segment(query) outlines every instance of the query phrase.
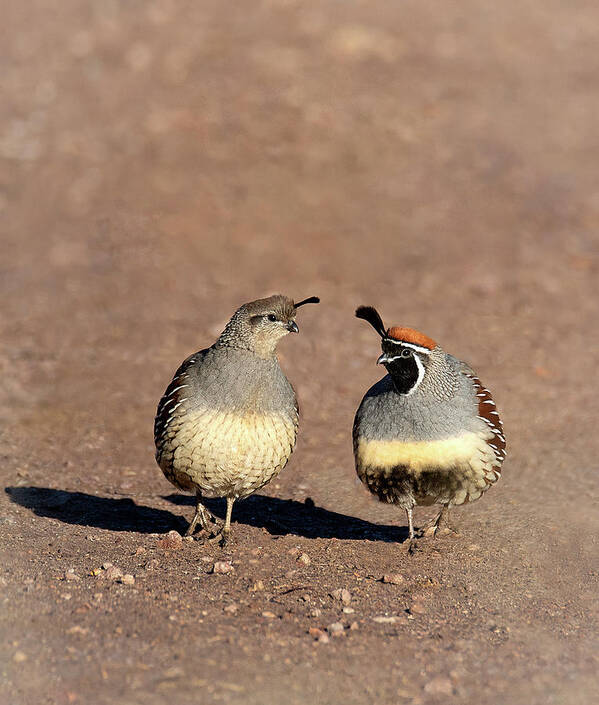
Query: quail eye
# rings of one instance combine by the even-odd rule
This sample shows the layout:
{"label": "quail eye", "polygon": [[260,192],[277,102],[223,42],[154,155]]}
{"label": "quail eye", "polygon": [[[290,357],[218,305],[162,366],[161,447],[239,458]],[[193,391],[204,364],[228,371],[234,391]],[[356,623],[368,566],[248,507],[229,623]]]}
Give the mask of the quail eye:
{"label": "quail eye", "polygon": [[275,315],[273,314],[268,314],[267,319],[271,322],[276,322],[277,319]]}
{"label": "quail eye", "polygon": [[401,357],[406,358],[411,356],[412,352],[411,350],[404,348],[401,353]]}

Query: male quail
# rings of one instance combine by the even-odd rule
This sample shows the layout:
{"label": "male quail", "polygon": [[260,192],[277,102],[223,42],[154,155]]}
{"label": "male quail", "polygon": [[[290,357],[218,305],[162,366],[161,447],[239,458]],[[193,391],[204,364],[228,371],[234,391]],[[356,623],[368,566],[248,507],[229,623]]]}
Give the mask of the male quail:
{"label": "male quail", "polygon": [[202,503],[202,497],[225,497],[227,502],[225,523],[216,537],[224,544],[228,538],[233,504],[236,499],[247,497],[277,476],[286,464],[294,448],[299,414],[295,392],[280,367],[276,355],[277,342],[285,335],[299,330],[295,320],[297,308],[307,303],[319,303],[317,296],[297,303],[281,294],[244,304],[235,312],[218,339],[211,347],[191,355],[179,367],[158,405],[154,428],[157,462],[169,481],[182,490],[195,492],[197,499],[196,512],[186,534],[191,535],[199,522],[207,532],[214,518]]}
{"label": "male quail", "polygon": [[442,520],[446,521],[449,507],[477,500],[499,478],[506,453],[506,444],[500,419],[491,395],[468,365],[443,351],[434,340],[415,330],[404,327],[385,328],[375,308],[362,306],[356,310],[356,316],[369,322],[382,338],[382,354],[377,361],[385,366],[389,373],[366,393],[355,416],[353,438],[356,469],[360,480],[382,501],[399,505],[407,512],[410,538],[414,538],[412,510],[415,505],[442,504],[441,512],[425,529],[424,534],[435,535]]}

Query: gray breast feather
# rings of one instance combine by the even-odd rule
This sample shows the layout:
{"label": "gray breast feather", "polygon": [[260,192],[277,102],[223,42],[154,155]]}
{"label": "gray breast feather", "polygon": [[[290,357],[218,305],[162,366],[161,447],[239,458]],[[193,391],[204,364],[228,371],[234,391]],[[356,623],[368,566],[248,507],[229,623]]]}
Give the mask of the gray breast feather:
{"label": "gray breast feather", "polygon": [[434,395],[417,392],[411,396],[401,395],[395,392],[391,379],[388,375],[372,387],[366,394],[357,412],[354,427],[354,434],[369,440],[390,440],[421,441],[448,438],[467,430],[478,430],[476,408],[476,401],[471,382],[464,376],[460,374],[457,381],[457,387],[453,396],[449,399],[437,399]]}
{"label": "gray breast feather", "polygon": [[215,347],[209,350],[199,365],[189,371],[193,387],[192,406],[200,406],[227,411],[263,413],[265,414],[278,413],[289,415],[296,413],[296,398],[294,390],[282,371],[276,359],[263,359],[248,351],[224,347]]}
{"label": "gray breast feather", "polygon": [[298,410],[295,392],[282,371],[276,359],[264,360],[245,350],[214,346],[193,354],[181,364],[159,403],[154,427],[155,439],[158,443],[166,432],[172,419],[181,414],[199,410],[211,410],[237,413],[278,414],[297,423]]}

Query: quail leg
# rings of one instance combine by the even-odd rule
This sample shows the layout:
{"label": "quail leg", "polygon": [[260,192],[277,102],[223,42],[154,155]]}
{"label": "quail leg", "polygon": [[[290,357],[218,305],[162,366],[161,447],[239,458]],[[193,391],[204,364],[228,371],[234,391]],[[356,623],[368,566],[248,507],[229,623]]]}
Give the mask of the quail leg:
{"label": "quail leg", "polygon": [[413,505],[405,508],[406,513],[408,521],[409,535],[409,540],[407,546],[408,554],[413,555],[418,550],[418,544],[415,535],[413,524]]}
{"label": "quail leg", "polygon": [[232,510],[235,499],[234,497],[226,497],[227,505],[225,521],[219,533],[210,539],[210,542],[218,542],[223,547],[226,545],[229,539]]}
{"label": "quail leg", "polygon": [[202,503],[202,498],[199,492],[197,496],[196,510],[193,518],[185,534],[187,536],[192,536],[198,523],[199,522],[204,530],[210,530],[210,522],[216,522],[216,518],[212,514]]}
{"label": "quail leg", "polygon": [[448,524],[449,504],[445,504],[435,519],[425,524],[421,530],[421,535],[427,537],[435,537],[441,530],[443,524],[444,528],[449,530]]}
{"label": "quail leg", "polygon": [[413,518],[413,509],[410,505],[410,507],[406,508],[406,512],[408,521],[409,535],[410,540],[413,540],[415,536],[414,537]]}

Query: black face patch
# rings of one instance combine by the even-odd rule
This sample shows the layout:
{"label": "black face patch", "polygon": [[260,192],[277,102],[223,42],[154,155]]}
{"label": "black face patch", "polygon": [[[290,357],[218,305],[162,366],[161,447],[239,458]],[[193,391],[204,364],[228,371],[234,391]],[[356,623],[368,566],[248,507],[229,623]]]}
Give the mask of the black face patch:
{"label": "black face patch", "polygon": [[384,364],[392,379],[397,392],[401,394],[407,394],[414,386],[417,382],[420,374],[419,368],[415,358],[416,353],[412,352],[407,358],[402,355],[402,350],[407,350],[396,345],[396,349],[393,354],[395,358],[391,361]]}

